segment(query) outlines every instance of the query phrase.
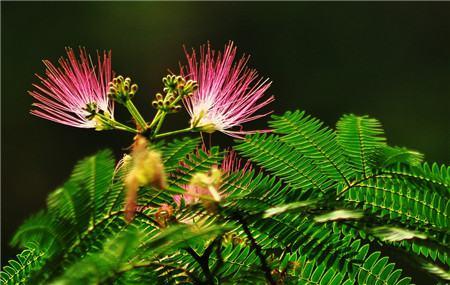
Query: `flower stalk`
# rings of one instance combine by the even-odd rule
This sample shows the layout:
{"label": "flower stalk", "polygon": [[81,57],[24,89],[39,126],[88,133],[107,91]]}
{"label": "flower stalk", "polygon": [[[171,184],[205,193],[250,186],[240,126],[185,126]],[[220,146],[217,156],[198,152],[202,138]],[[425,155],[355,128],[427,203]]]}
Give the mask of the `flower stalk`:
{"label": "flower stalk", "polygon": [[94,118],[97,122],[97,130],[114,129],[116,129],[125,131],[136,134],[139,132],[137,130],[132,128],[109,117],[103,114],[98,113],[94,115]]}
{"label": "flower stalk", "polygon": [[155,135],[154,138],[161,138],[165,137],[182,133],[190,132],[194,130],[192,127],[188,127],[183,129],[172,131],[160,134]]}
{"label": "flower stalk", "polygon": [[113,100],[120,104],[124,105],[127,109],[135,121],[136,125],[140,132],[145,132],[148,127],[147,123],[131,100],[137,92],[138,88],[138,84],[131,84],[131,77],[124,78],[123,76],[119,75],[109,82],[109,87],[108,96]]}
{"label": "flower stalk", "polygon": [[131,99],[129,99],[125,101],[125,106],[135,121],[137,126],[140,128],[141,132],[144,132],[148,127],[147,123],[138,110],[135,106]]}
{"label": "flower stalk", "polygon": [[158,110],[154,118],[148,127],[151,128],[155,127],[152,133],[152,138],[157,138],[164,137],[169,135],[181,133],[192,130],[192,128],[188,128],[181,130],[158,135],[163,123],[166,116],[170,113],[175,113],[181,110],[182,106],[178,104],[184,97],[192,95],[195,90],[197,89],[197,85],[196,81],[190,80],[186,81],[186,80],[183,76],[168,75],[162,79],[164,86],[163,91],[167,94],[163,95],[159,93],[155,94],[155,99],[152,103],[153,107]]}

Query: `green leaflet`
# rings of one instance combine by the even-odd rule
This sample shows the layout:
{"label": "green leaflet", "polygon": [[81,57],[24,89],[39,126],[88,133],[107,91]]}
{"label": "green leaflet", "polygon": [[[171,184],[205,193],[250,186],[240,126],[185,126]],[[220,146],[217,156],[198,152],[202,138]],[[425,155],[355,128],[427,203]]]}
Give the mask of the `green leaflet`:
{"label": "green leaflet", "polygon": [[[306,115],[302,112],[286,112],[283,116],[274,116],[271,125],[277,135],[256,134],[249,136],[243,141],[239,141],[237,147],[240,153],[270,172],[295,192],[295,190],[304,192],[308,189],[323,191],[327,186],[321,187],[325,181],[335,180],[329,184],[332,188],[338,181],[338,193],[346,193],[346,201],[357,202],[357,208],[370,210],[372,214],[393,219],[395,223],[400,222],[415,230],[419,228],[425,232],[437,230],[437,239],[444,238],[443,244],[447,244],[445,231],[448,227],[448,214],[450,210],[447,196],[450,191],[448,186],[449,168],[445,166],[431,168],[426,164],[419,166],[422,156],[418,153],[402,148],[393,148],[386,145],[381,124],[376,120],[366,116],[360,117],[353,115],[344,116],[339,122],[337,136],[330,130],[322,127],[322,123]],[[291,244],[279,239],[282,237],[289,237],[284,228],[295,225],[295,219],[291,219],[287,225],[274,224],[272,229],[262,235],[261,243],[273,246],[273,237],[281,244]],[[259,207],[275,207],[281,200],[271,204],[270,195],[266,195],[264,190],[243,196],[241,205],[255,205],[253,212]],[[414,249],[410,251],[432,258],[447,262],[447,250],[419,246],[414,240]],[[254,185],[247,183],[243,189],[248,190],[250,185],[254,189],[258,188]],[[261,189],[271,189],[270,193],[277,190],[262,186]],[[304,234],[303,230],[298,230],[298,236]],[[416,236],[424,236],[418,231]],[[360,235],[367,236],[363,230]],[[397,271],[390,280],[395,279]],[[407,281],[399,279],[400,284]],[[324,255],[318,254],[314,259]],[[284,189],[281,185],[278,189]]]}
{"label": "green leaflet", "polygon": [[349,273],[348,277],[356,284],[355,280],[357,280],[359,284],[389,284],[401,285],[410,284],[411,278],[407,277],[402,277],[402,270],[396,268],[394,263],[390,263],[388,257],[383,257],[379,251],[371,252],[368,244],[362,245],[359,239],[350,244],[353,249],[358,251],[356,259],[362,262],[353,264],[354,270]]}
{"label": "green leaflet", "polygon": [[304,257],[300,257],[295,253],[291,254],[288,254],[283,258],[281,270],[287,275],[286,279],[287,283],[294,283],[308,285],[318,284],[329,285],[339,285],[343,284],[348,285],[353,284],[352,280],[346,278],[346,274],[332,268],[328,268],[325,264],[317,264],[313,260],[309,260]]}
{"label": "green leaflet", "polygon": [[[78,163],[72,173],[69,183],[75,184],[79,189],[83,189],[89,193],[89,201],[87,197],[85,201],[77,201],[76,199],[84,194],[78,194],[76,190],[72,191],[73,197],[72,202],[76,202],[80,204],[84,202],[85,206],[79,207],[83,210],[90,212],[91,217],[93,223],[103,214],[105,205],[105,198],[113,176],[113,170],[115,165],[115,161],[110,150],[106,150],[98,153],[94,156],[85,159]],[[91,211],[89,211],[89,207],[93,207]],[[78,223],[82,221],[74,221]]]}
{"label": "green leaflet", "polygon": [[[178,249],[186,246],[206,237],[214,236],[221,232],[223,229],[219,227],[206,227],[202,229],[192,229],[192,227],[182,225],[168,228],[157,232],[147,233],[139,229],[139,227],[132,227],[125,231],[114,235],[104,243],[102,250],[87,255],[69,267],[62,276],[56,279],[53,285],[64,284],[101,284],[115,281],[117,279],[121,279],[124,274],[137,268],[148,268],[152,269],[151,274],[145,277],[153,277],[155,283],[158,277],[158,272],[157,268],[163,266],[164,263],[160,263],[158,257],[163,253],[167,254]],[[122,280],[130,278],[130,276],[125,276]]]}
{"label": "green leaflet", "polygon": [[[412,254],[419,256],[422,256],[434,262],[440,262],[446,266],[450,266],[450,251],[448,247],[442,246],[436,246],[436,244],[420,240],[413,240],[411,241],[405,240],[399,243],[393,243],[393,245],[404,248]],[[447,238],[443,238],[442,241],[443,244],[448,244],[448,241],[445,240],[448,239],[448,235]]]}
{"label": "green leaflet", "polygon": [[350,245],[353,249],[358,251],[357,259],[363,262],[353,264],[353,269],[350,273],[346,273],[327,266],[323,263],[319,264],[313,259],[309,259],[305,256],[301,256],[297,253],[287,254],[282,260],[280,264],[280,270],[286,273],[290,282],[298,282],[298,284],[337,284],[335,285],[343,284],[347,285],[354,284],[410,284],[410,278],[401,278],[401,269],[395,270],[395,264],[389,262],[389,258],[380,256],[380,252],[374,252],[369,255],[369,245],[365,245],[361,246],[360,241],[355,241]]}
{"label": "green leaflet", "polygon": [[[247,271],[252,271],[260,265],[260,262],[255,252],[248,247],[241,245],[225,244],[221,250],[221,257],[218,257],[216,252],[211,256],[210,261],[210,267],[214,269],[216,267],[215,272],[220,278],[222,281],[229,282],[236,279],[242,274]],[[222,263],[219,267],[218,265],[219,261]],[[223,260],[221,262],[220,258]]]}

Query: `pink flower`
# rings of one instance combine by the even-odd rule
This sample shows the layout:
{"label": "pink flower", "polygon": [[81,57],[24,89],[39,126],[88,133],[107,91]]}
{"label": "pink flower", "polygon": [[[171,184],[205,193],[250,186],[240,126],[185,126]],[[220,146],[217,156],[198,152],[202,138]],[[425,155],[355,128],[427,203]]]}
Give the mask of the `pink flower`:
{"label": "pink flower", "polygon": [[193,95],[184,97],[183,102],[191,118],[191,126],[201,131],[211,133],[215,131],[219,131],[236,138],[240,138],[246,134],[258,131],[246,131],[242,130],[242,124],[265,116],[270,113],[255,115],[256,112],[274,100],[273,96],[264,96],[271,83],[266,79],[260,78],[255,70],[247,68],[248,56],[243,56],[239,61],[234,62],[236,55],[236,48],[232,42],[228,42],[223,53],[212,50],[209,44],[200,48],[200,62],[194,49],[190,55],[185,49],[188,64],[185,70],[182,66],[181,70],[182,76],[186,76],[190,79],[197,81],[199,88]]}
{"label": "pink flower", "polygon": [[252,170],[252,166],[250,161],[249,160],[245,160],[239,157],[238,156],[236,152],[232,149],[230,149],[226,154],[224,157],[222,161],[221,168],[222,171],[227,174],[235,172],[242,171],[242,173],[244,173]]}
{"label": "pink flower", "polygon": [[196,186],[188,185],[187,185],[183,187],[185,189],[186,193],[186,194],[175,195],[174,194],[173,199],[177,206],[180,207],[181,205],[181,201],[184,200],[184,204],[186,205],[190,205],[198,203],[200,200],[200,196],[209,196],[211,195],[208,189]]}
{"label": "pink flower", "polygon": [[28,92],[38,101],[32,105],[37,108],[31,111],[33,115],[59,123],[80,128],[95,128],[97,125],[97,121],[93,119],[95,113],[100,113],[111,118],[113,117],[113,102],[107,97],[108,83],[112,80],[111,61],[111,52],[104,52],[102,57],[97,53],[98,66],[95,67],[85,49],[80,48],[80,55],[78,61],[74,52],[71,48],[66,48],[67,58],[59,58],[59,67],[57,67],[47,60],[42,61],[46,67],[46,78],[36,75],[40,80],[42,84],[32,84],[37,90]]}
{"label": "pink flower", "polygon": [[[252,170],[251,162],[247,160],[244,164],[243,159],[239,157],[235,151],[231,149],[226,154],[223,159],[219,169],[224,176],[240,171],[244,174],[245,173]],[[186,185],[182,187],[185,189],[186,193],[181,195],[174,195],[173,198],[179,208],[181,204],[181,200],[184,200],[185,205],[195,204],[201,201],[201,196],[211,196],[210,192],[207,188],[194,185]],[[226,196],[226,193],[222,192],[217,193],[222,197]]]}

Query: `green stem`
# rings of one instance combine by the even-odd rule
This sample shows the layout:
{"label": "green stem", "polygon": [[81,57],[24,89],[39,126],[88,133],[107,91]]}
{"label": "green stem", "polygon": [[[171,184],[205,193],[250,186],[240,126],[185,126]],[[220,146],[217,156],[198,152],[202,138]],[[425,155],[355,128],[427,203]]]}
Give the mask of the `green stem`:
{"label": "green stem", "polygon": [[116,129],[130,132],[135,134],[139,132],[137,130],[123,124],[115,121],[113,124]]}
{"label": "green stem", "polygon": [[[167,111],[159,109],[156,114],[154,118],[148,127],[150,128],[154,127],[155,124],[161,125],[162,123],[162,121],[167,114]],[[182,98],[182,96],[177,96],[173,102],[167,107],[170,108],[176,105]],[[158,131],[155,131],[155,135],[157,132]],[[158,127],[157,130],[159,130]]]}
{"label": "green stem", "polygon": [[125,103],[125,106],[128,110],[134,119],[141,129],[143,131],[144,131],[148,128],[147,124],[145,120],[140,113],[131,100],[132,99],[128,99]]}
{"label": "green stem", "polygon": [[109,118],[102,114],[97,113],[96,115],[101,121],[107,125],[119,130],[127,131],[133,133],[138,133],[138,131],[137,130],[132,128],[113,119]]}
{"label": "green stem", "polygon": [[155,135],[154,137],[156,138],[160,138],[172,135],[188,132],[193,130],[192,127],[189,127],[187,128],[173,131],[160,134]]}
{"label": "green stem", "polygon": [[173,102],[172,102],[170,106],[172,107],[173,106],[177,103],[182,99],[182,96],[177,96]]}
{"label": "green stem", "polygon": [[161,127],[166,115],[167,115],[167,112],[166,111],[162,111],[162,112],[159,119],[158,123],[154,132],[153,135],[154,138],[157,137],[157,134]]}
{"label": "green stem", "polygon": [[161,110],[158,110],[155,116],[149,126],[149,128],[151,128],[158,122],[161,115]]}

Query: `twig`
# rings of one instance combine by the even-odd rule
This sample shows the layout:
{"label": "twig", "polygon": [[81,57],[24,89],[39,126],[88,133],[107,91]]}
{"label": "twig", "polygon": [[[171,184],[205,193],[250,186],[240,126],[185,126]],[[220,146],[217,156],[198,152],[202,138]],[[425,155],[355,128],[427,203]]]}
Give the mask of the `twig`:
{"label": "twig", "polygon": [[222,254],[222,236],[220,236],[214,241],[217,241],[217,245],[216,250],[215,252],[218,260],[213,270],[213,274],[216,274],[220,269],[223,266],[224,262]]}
{"label": "twig", "polygon": [[208,258],[204,259],[205,255],[204,254],[201,258],[192,248],[189,247],[184,249],[198,262],[202,269],[203,273],[204,273],[207,280],[206,283],[209,284],[214,284],[214,278],[209,268],[208,261],[209,255]]}
{"label": "twig", "polygon": [[263,255],[261,247],[258,245],[251,232],[246,222],[243,217],[238,217],[238,221],[241,225],[244,231],[251,243],[251,247],[256,253],[260,260],[261,264],[261,269],[264,271],[266,279],[271,285],[276,285],[276,283],[273,278],[271,274],[271,271],[267,263],[265,256]]}

